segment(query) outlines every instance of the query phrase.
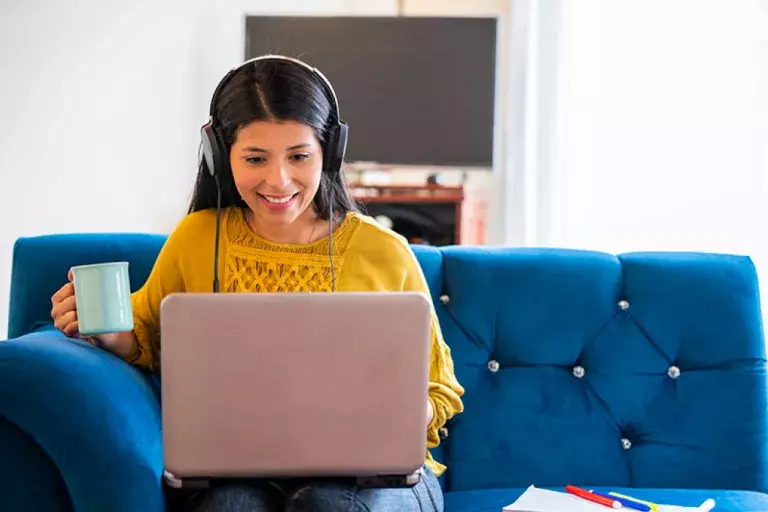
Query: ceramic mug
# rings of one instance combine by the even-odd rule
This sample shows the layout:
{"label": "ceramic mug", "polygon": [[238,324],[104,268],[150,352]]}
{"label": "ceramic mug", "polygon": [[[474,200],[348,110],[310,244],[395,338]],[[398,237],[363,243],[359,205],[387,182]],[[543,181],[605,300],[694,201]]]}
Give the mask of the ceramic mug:
{"label": "ceramic mug", "polygon": [[81,336],[87,337],[111,333],[131,331],[134,327],[129,275],[129,262],[112,262],[71,267],[76,299],[79,330]]}

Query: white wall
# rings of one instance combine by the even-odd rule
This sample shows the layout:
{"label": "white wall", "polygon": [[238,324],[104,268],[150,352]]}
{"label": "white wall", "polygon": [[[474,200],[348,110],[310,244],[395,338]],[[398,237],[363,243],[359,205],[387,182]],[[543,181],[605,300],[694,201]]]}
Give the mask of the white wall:
{"label": "white wall", "polygon": [[0,340],[6,335],[8,295],[12,245],[17,237],[59,232],[88,231],[141,231],[166,232],[183,214],[195,171],[197,130],[204,121],[205,107],[197,108],[192,100],[197,54],[191,38],[199,31],[201,0],[150,1],[82,0],[74,1],[34,0],[4,4],[0,9],[0,135],[0,188],[3,192],[0,213]]}
{"label": "white wall", "polygon": [[[166,233],[183,216],[191,191],[195,169],[199,127],[205,122],[211,92],[223,74],[242,60],[244,44],[244,14],[369,15],[396,15],[399,0],[290,0],[279,2],[248,0],[135,0],[128,2],[113,0],[28,0],[24,2],[4,2],[0,9],[0,136],[0,190],[4,191],[0,209],[0,340],[6,335],[11,249],[17,237],[61,232],[132,231]],[[507,0],[460,1],[456,0],[406,0],[403,4],[408,15],[503,15],[508,11]]]}
{"label": "white wall", "polygon": [[549,59],[545,64],[555,69],[548,87],[554,93],[545,100],[557,106],[546,142],[552,159],[538,169],[546,179],[546,202],[536,244],[618,251],[644,250],[696,250],[748,254],[757,262],[763,290],[764,310],[768,314],[768,3],[763,0],[580,0],[576,3],[563,0],[560,38],[556,60]]}

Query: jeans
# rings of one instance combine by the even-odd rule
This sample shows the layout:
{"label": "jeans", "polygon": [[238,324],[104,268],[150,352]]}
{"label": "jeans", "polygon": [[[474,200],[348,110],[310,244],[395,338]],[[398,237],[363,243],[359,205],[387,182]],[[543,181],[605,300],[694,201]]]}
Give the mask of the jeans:
{"label": "jeans", "polygon": [[362,488],[353,484],[304,481],[299,482],[281,481],[260,485],[236,484],[215,486],[204,493],[194,496],[187,510],[191,512],[362,512],[443,512],[443,496],[438,480],[430,470],[425,467],[421,480],[416,486],[409,488]]}

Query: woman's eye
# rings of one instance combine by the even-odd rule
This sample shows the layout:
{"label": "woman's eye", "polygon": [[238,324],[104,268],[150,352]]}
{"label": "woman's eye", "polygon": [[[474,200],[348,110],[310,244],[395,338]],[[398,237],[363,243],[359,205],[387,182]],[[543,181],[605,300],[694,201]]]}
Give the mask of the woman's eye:
{"label": "woman's eye", "polygon": [[266,160],[262,157],[257,156],[253,156],[251,157],[246,157],[245,159],[248,164],[253,164],[251,165],[259,164],[263,163]]}
{"label": "woman's eye", "polygon": [[295,155],[291,155],[291,159],[295,161],[303,161],[311,157],[310,156],[309,154],[293,154]]}

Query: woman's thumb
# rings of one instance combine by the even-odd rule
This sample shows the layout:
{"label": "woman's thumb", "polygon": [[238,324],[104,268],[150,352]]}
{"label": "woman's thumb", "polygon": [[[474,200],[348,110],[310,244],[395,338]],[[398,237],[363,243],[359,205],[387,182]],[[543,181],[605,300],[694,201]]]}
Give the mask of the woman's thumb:
{"label": "woman's thumb", "polygon": [[70,269],[68,272],[68,278],[69,282],[73,282],[74,277],[73,274],[72,270]]}

